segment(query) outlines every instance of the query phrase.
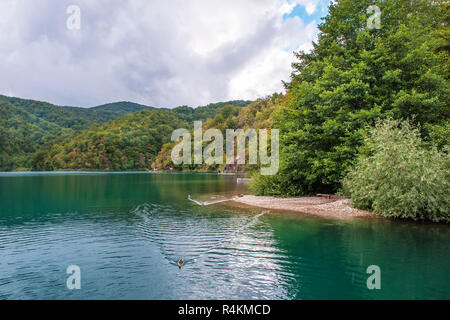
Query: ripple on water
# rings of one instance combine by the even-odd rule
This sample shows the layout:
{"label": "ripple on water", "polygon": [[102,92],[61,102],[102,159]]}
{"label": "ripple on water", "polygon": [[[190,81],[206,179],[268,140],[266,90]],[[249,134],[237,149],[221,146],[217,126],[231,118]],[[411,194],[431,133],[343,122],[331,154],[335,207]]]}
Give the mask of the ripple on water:
{"label": "ripple on water", "polygon": [[[209,216],[203,216],[195,214],[187,210],[175,210],[169,206],[152,205],[144,204],[131,211],[142,219],[136,226],[136,231],[142,236],[157,245],[168,263],[175,264],[181,256],[186,263],[182,270],[192,270],[191,279],[195,280],[188,291],[198,296],[198,285],[208,286],[205,279],[210,280],[213,273],[215,288],[211,291],[200,289],[206,296],[215,292],[214,298],[218,296],[225,298],[246,290],[248,295],[254,295],[260,298],[286,298],[286,293],[281,284],[293,275],[288,272],[278,272],[284,268],[280,263],[289,264],[288,257],[279,249],[275,247],[275,242],[266,230],[253,228],[262,223],[260,219],[267,212],[263,212],[253,216],[241,215],[239,219],[224,219],[220,217],[213,219]],[[216,292],[219,287],[222,291]]]}

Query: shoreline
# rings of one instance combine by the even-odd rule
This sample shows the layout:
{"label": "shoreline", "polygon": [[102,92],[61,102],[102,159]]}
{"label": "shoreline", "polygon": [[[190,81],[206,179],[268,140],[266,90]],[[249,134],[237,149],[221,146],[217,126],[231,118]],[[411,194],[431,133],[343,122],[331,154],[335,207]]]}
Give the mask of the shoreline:
{"label": "shoreline", "polygon": [[[330,219],[339,220],[348,220],[356,218],[378,218],[379,216],[372,212],[351,207],[351,200],[340,197],[336,195],[325,195],[307,196],[295,198],[279,198],[264,196],[244,195],[227,200],[236,204],[265,209],[292,212]],[[185,173],[194,174],[210,174],[221,175],[216,172],[198,172],[192,171],[188,172],[182,171],[161,171],[139,170],[114,171],[112,170],[56,170],[54,171],[16,171],[0,172],[0,175],[9,174],[108,174],[132,174],[136,173],[159,174],[181,174]],[[232,174],[232,176],[238,177],[238,175]],[[229,176],[230,174],[224,175]]]}
{"label": "shoreline", "polygon": [[373,218],[378,217],[375,213],[368,211],[358,209],[351,207],[351,200],[342,198],[337,196],[330,196],[330,198],[315,196],[295,198],[278,198],[263,196],[244,195],[243,197],[235,198],[231,201],[249,206],[275,210],[286,211],[312,215],[325,218],[341,220],[347,220],[357,218]]}

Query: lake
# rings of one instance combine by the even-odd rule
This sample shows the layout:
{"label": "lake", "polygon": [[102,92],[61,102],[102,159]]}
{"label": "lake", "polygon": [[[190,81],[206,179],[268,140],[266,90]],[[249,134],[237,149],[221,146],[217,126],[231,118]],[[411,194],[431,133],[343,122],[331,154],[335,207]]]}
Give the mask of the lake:
{"label": "lake", "polygon": [[[360,219],[349,221],[333,221],[299,214],[268,212],[253,208],[242,208],[222,202],[208,206],[199,206],[186,198],[220,201],[245,191],[245,186],[237,183],[234,177],[205,174],[162,174],[130,172],[126,173],[0,173],[0,299],[450,299],[450,229],[448,225],[390,221],[383,219]],[[69,290],[66,285],[68,265],[80,266],[81,273],[81,290]],[[370,265],[379,265],[381,272],[381,290],[368,290],[366,283],[369,276],[366,271]],[[183,258],[186,264],[180,269],[177,265],[178,258]]]}

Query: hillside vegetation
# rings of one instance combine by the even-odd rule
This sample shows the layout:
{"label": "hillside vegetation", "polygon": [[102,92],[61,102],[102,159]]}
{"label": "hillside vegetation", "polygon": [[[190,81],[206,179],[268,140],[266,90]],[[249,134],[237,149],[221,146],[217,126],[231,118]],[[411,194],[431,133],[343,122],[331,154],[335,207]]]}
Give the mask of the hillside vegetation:
{"label": "hillside vegetation", "polygon": [[[194,120],[205,120],[213,117],[226,105],[241,107],[248,105],[250,101],[233,101],[216,103],[194,109],[186,106],[178,107],[172,110],[160,109],[130,102],[121,102],[111,103],[91,108],[63,107],[44,102],[0,95],[0,171],[23,170],[59,170],[64,169],[139,170],[151,168],[152,161],[161,149],[161,143],[166,143],[171,134],[164,125],[174,128],[180,126],[190,128]],[[132,148],[125,148],[119,155],[112,145],[127,146],[131,143],[136,145]],[[57,150],[70,150],[71,146],[75,149],[70,154],[63,157]],[[103,143],[101,137],[108,137]],[[155,111],[142,113],[139,111]],[[132,117],[125,116],[134,113]],[[111,121],[120,118],[117,122]],[[120,162],[125,159],[126,163]],[[84,143],[90,146],[85,147]]]}
{"label": "hillside vegetation", "polygon": [[115,104],[91,108],[61,107],[45,102],[4,96],[0,95],[0,170],[6,171],[31,168],[31,160],[37,151],[89,127],[95,124],[107,122],[128,113],[153,108],[140,105],[120,102]]}
{"label": "hillside vegetation", "polygon": [[220,110],[227,106],[240,107],[244,107],[250,104],[252,101],[237,100],[235,101],[231,101],[215,103],[212,103],[205,106],[201,106],[196,108],[195,109],[187,106],[182,106],[172,109],[177,115],[180,119],[192,123],[195,121],[202,120],[202,121],[213,118],[220,112]]}
{"label": "hillside vegetation", "polygon": [[344,182],[344,192],[351,197],[355,206],[373,211],[387,217],[406,218],[417,220],[430,220],[435,222],[450,221],[450,198],[448,194],[450,187],[450,158],[448,152],[441,152],[435,147],[430,148],[426,146],[420,137],[420,132],[407,121],[387,119],[383,122],[379,120],[375,127],[369,129],[364,141],[365,148],[358,157],[356,164],[350,171]]}
{"label": "hillside vegetation", "polygon": [[[381,1],[363,0],[341,0],[331,4],[329,14],[320,26],[318,41],[310,53],[299,52],[288,88],[287,98],[274,125],[281,130],[280,170],[278,175],[271,177],[257,177],[253,190],[259,194],[282,196],[297,196],[315,193],[334,193],[340,190],[342,180],[350,169],[364,141],[363,134],[367,125],[372,126],[380,119],[391,117],[395,119],[410,119],[414,125],[421,127],[421,138],[432,144],[440,144],[441,148],[448,142],[449,132],[450,100],[448,39],[442,38],[443,30],[448,30],[449,6],[447,1],[430,1],[422,0],[412,1],[390,0]],[[367,26],[368,15],[365,9],[376,3],[382,11],[382,28],[370,30]]]}
{"label": "hillside vegetation", "polygon": [[[49,148],[45,148],[36,153],[31,163],[33,170],[104,170],[150,170],[163,145],[169,142],[173,131],[178,128],[191,128],[193,121],[205,119],[228,107],[239,108],[249,103],[245,101],[231,101],[216,104],[212,104],[194,109],[186,106],[178,107],[174,109],[154,109],[132,113],[101,125],[95,125],[69,137],[60,143],[56,143]],[[98,107],[103,110],[107,110],[114,106],[107,105]]]}
{"label": "hillside vegetation", "polygon": [[[217,129],[221,131],[224,138],[224,145],[226,142],[226,129],[241,129],[246,130],[251,128],[256,129],[265,129],[272,128],[273,124],[273,119],[284,98],[283,94],[273,94],[272,96],[257,100],[241,108],[239,104],[220,104],[216,110],[216,114],[212,118],[206,119],[203,123],[203,131],[210,129]],[[178,170],[201,171],[217,172],[218,170],[223,171],[225,168],[225,158],[222,164],[218,164],[206,165],[208,164],[197,165],[191,164],[175,165],[172,161],[171,156],[172,150],[175,145],[175,142],[169,142],[163,146],[156,159],[152,167],[161,170],[168,170],[173,169]],[[258,168],[254,166],[246,165],[237,169],[242,172],[249,172]],[[191,121],[204,119],[195,117],[190,119]],[[193,136],[193,129],[190,134]],[[205,148],[207,143],[203,143]],[[211,105],[206,107],[211,108]]]}
{"label": "hillside vegetation", "polygon": [[53,123],[63,128],[69,128],[75,130],[80,130],[85,129],[96,123],[100,123],[115,119],[125,114],[143,110],[151,109],[151,107],[144,106],[136,104],[131,104],[127,102],[122,102],[91,108],[69,107],[63,107],[44,102],[26,99],[22,99],[13,97],[8,97],[0,95],[0,102],[5,102],[21,110],[29,113],[39,118]]}
{"label": "hillside vegetation", "polygon": [[41,150],[35,156],[32,162],[33,169],[43,171],[67,169],[68,170],[78,170],[82,169],[93,170],[136,170],[149,169],[156,155],[161,149],[162,145],[170,140],[171,134],[174,129],[180,127],[187,127],[187,123],[178,119],[174,112],[166,110],[149,110],[127,115],[104,124],[94,126],[89,129],[80,132],[60,143],[52,145],[48,150]]}

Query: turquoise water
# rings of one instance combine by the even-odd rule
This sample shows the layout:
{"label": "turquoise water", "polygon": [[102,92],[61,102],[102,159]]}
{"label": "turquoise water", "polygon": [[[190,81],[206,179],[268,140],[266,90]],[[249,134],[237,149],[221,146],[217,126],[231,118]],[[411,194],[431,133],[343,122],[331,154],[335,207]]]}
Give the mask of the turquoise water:
{"label": "turquoise water", "polygon": [[[95,173],[0,173],[0,299],[450,299],[450,226],[404,222],[393,222],[381,219],[346,221],[334,221],[287,213],[266,213],[258,209],[238,208],[225,202],[203,207],[187,200],[189,194],[196,199],[217,201],[245,191],[232,177],[203,174]],[[68,290],[66,269],[71,264],[81,268],[81,290]],[[377,264],[381,270],[381,290],[368,290],[366,268]],[[175,262],[181,257],[187,262],[180,270]]]}

